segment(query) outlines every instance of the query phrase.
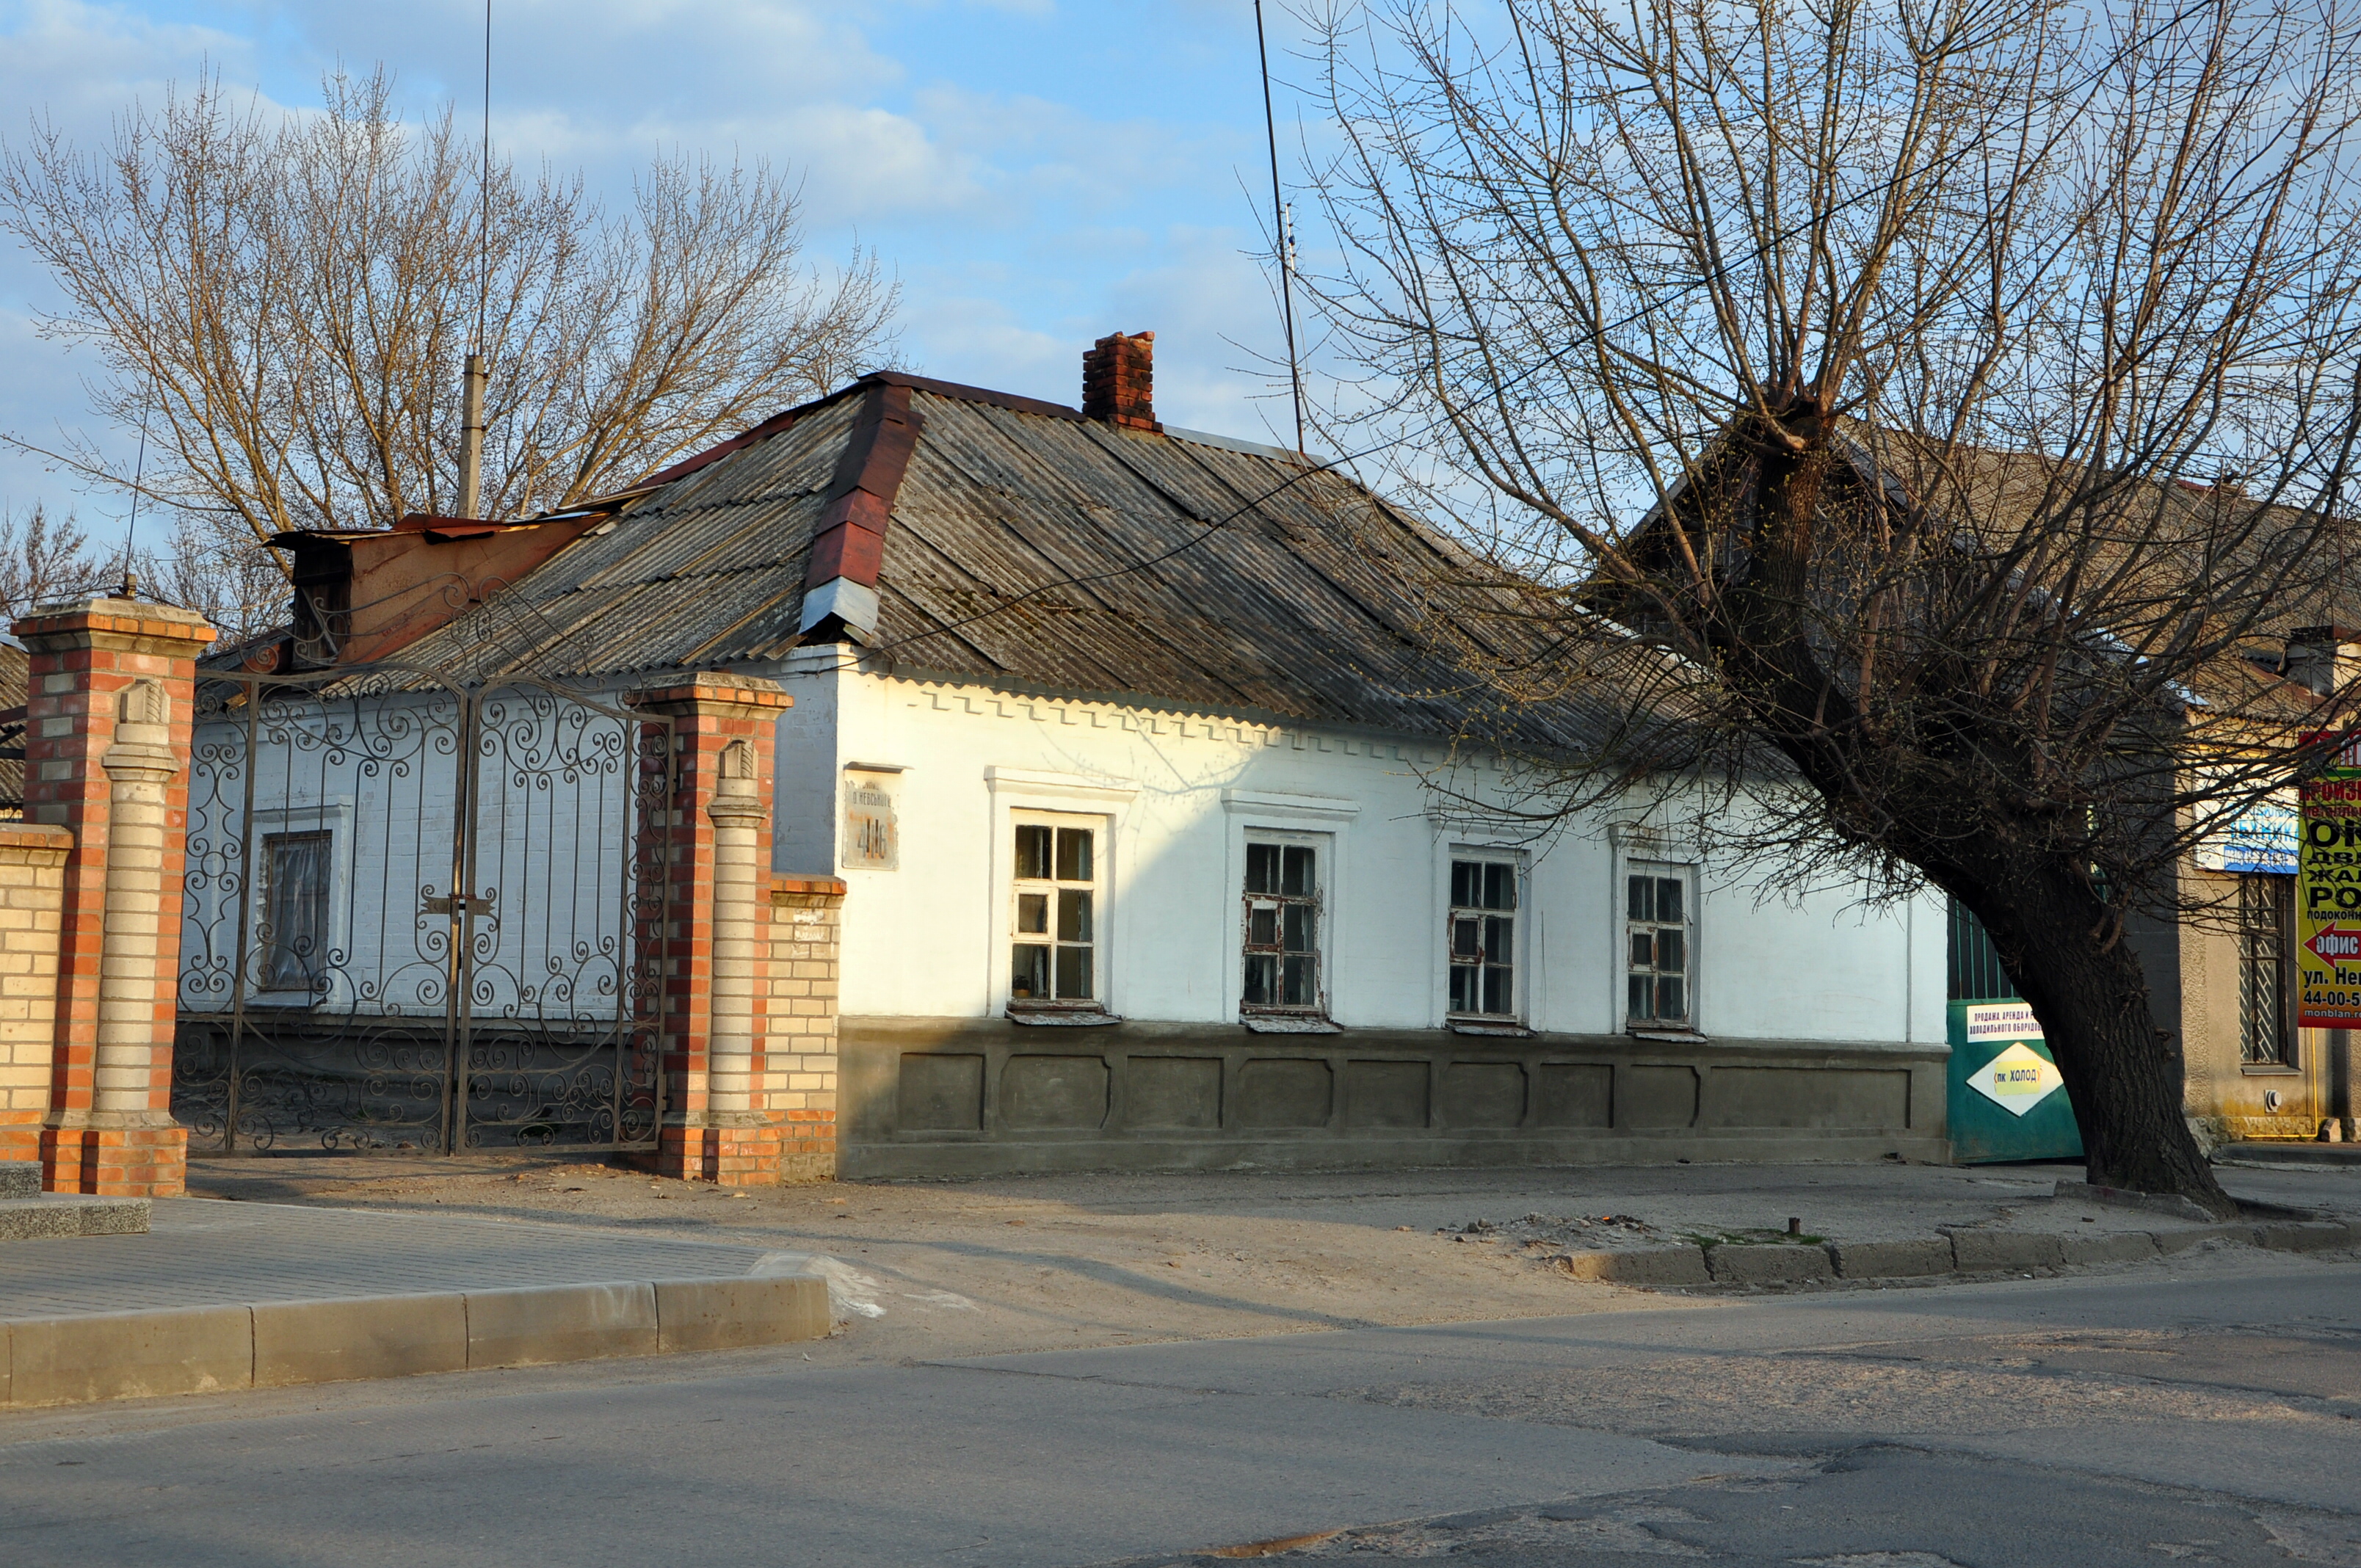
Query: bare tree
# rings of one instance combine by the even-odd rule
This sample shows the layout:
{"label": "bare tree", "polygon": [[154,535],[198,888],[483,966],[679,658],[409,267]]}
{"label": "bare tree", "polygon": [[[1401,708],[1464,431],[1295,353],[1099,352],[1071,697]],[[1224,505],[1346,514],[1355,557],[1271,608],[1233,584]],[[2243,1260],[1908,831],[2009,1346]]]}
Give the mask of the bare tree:
{"label": "bare tree", "polygon": [[93,554],[87,534],[71,514],[61,521],[50,521],[43,506],[38,502],[22,513],[0,513],[0,598],[10,620],[27,615],[36,605],[86,594],[104,592],[119,585],[122,563],[106,564]]}
{"label": "bare tree", "polygon": [[289,583],[269,552],[235,539],[225,548],[217,529],[203,519],[184,513],[178,518],[165,550],[137,552],[138,592],[203,614],[219,631],[218,652],[265,637],[283,634],[291,616]]}
{"label": "bare tree", "polygon": [[2351,620],[2351,531],[2338,506],[2361,423],[2361,206],[2355,194],[2356,40],[2336,5],[2061,7],[2038,0],[1501,0],[1489,5],[1387,0],[1323,19],[1321,65],[1344,152],[1312,171],[1346,259],[1322,285],[1323,305],[1365,371],[1335,414],[1339,444],[1383,447],[1398,490],[1457,522],[1499,571],[1485,585],[1434,584],[1438,627],[1494,676],[1534,697],[1567,688],[1612,658],[1633,715],[1614,756],[1540,758],[1560,810],[1682,769],[1744,794],[1720,821],[1748,850],[1890,893],[1929,880],[1975,912],[2043,1024],[2080,1119],[2093,1179],[2230,1207],[2185,1125],[2177,1042],[2158,1028],[2128,927],[2190,912],[2189,846],[2312,757],[2297,737],[2350,711],[2350,692],[2322,705],[2275,674],[2289,622]]}
{"label": "bare tree", "polygon": [[[627,214],[605,214],[575,176],[522,178],[503,160],[480,180],[476,147],[445,115],[413,129],[397,120],[383,71],[364,80],[328,79],[324,113],[280,117],[231,104],[215,79],[125,116],[105,148],[83,153],[45,124],[0,160],[0,221],[48,267],[67,304],[42,324],[48,335],[94,349],[104,372],[90,389],[93,410],[115,427],[150,429],[144,491],[233,539],[327,527],[386,527],[411,511],[445,512],[457,504],[461,366],[480,327],[490,376],[483,491],[490,517],[562,508],[617,488],[780,405],[811,396],[890,356],[898,288],[862,249],[829,274],[806,265],[799,201],[780,173],[661,159],[642,174]],[[135,479],[92,442],[65,432],[53,442],[12,437],[95,486],[128,490]]]}

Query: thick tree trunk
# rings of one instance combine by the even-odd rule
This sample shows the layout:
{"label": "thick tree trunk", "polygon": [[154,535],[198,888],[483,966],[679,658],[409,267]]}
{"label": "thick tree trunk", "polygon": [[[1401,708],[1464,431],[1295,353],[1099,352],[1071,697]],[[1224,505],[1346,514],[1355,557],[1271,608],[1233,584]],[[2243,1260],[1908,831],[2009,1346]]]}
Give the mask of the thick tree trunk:
{"label": "thick tree trunk", "polygon": [[2187,1197],[2223,1218],[2235,1215],[2236,1203],[2224,1192],[2197,1145],[2183,1112],[2183,1061],[2172,1034],[2156,1027],[2147,980],[2136,953],[2119,935],[2110,943],[2099,935],[2108,913],[2070,867],[2052,867],[2047,875],[2022,868],[1984,886],[1954,889],[1984,924],[2010,976],[2039,1018],[2075,1113],[2092,1184]]}
{"label": "thick tree trunk", "polygon": [[[1774,436],[1761,444],[1750,561],[1727,585],[1715,652],[1758,728],[1789,757],[1826,802],[1836,823],[1868,823],[1878,846],[1927,871],[1980,916],[2015,981],[2039,1017],[2077,1116],[2093,1183],[2185,1197],[2224,1217],[2236,1212],[2197,1146],[2182,1112],[2183,1068],[2172,1036],[2157,1029],[2141,965],[2067,846],[2046,847],[2039,819],[2000,825],[2011,841],[1996,841],[1988,803],[1962,803],[1948,780],[1908,749],[1892,752],[1852,695],[1827,666],[1813,637],[1811,570],[1817,537],[1835,521],[1822,513],[1831,456],[1818,412],[1804,404],[1780,416],[1780,430],[1804,440],[1802,451]],[[1987,747],[1985,762],[2010,750]],[[2026,796],[2041,795],[2028,776]]]}

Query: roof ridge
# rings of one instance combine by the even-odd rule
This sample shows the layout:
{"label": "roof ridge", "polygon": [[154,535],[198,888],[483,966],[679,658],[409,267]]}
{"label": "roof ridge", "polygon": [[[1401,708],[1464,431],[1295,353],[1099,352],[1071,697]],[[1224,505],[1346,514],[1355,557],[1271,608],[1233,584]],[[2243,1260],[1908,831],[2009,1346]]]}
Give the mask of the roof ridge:
{"label": "roof ridge", "polygon": [[862,382],[873,382],[926,391],[931,394],[1076,422],[1093,422],[1079,409],[1039,399],[898,371],[878,371],[860,378]]}
{"label": "roof ridge", "polygon": [[882,377],[864,378],[864,400],[842,450],[810,546],[796,636],[829,631],[831,621],[860,641],[875,632],[880,609],[878,591],[884,540],[897,494],[927,421],[911,404],[912,388]]}

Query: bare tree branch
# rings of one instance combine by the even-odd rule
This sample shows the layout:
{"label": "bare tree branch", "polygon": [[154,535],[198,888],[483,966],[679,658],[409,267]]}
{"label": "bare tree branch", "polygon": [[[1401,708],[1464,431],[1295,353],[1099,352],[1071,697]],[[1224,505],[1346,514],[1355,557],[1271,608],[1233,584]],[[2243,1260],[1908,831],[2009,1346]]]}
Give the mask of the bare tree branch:
{"label": "bare tree branch", "polygon": [[[629,212],[605,214],[576,177],[524,176],[502,161],[481,181],[474,148],[445,115],[412,128],[397,120],[383,71],[366,78],[330,77],[322,113],[280,118],[230,100],[216,78],[122,117],[106,145],[86,152],[44,124],[0,159],[0,221],[47,266],[67,301],[43,332],[96,352],[91,406],[104,422],[151,430],[144,493],[214,530],[258,541],[294,529],[387,527],[410,511],[445,512],[457,504],[460,373],[481,307],[490,371],[484,506],[494,518],[566,507],[609,490],[775,410],[891,359],[898,291],[873,253],[856,248],[832,273],[807,266],[796,192],[781,173],[675,158],[656,160],[640,179]],[[127,491],[135,483],[91,441],[68,432],[52,440],[10,436],[94,486]]]}
{"label": "bare tree branch", "polygon": [[[1533,814],[1563,813],[1644,788],[1697,812],[1730,853],[1889,892],[1932,881],[1975,911],[2047,1025],[2099,1178],[2227,1205],[2180,1122],[2178,1047],[2156,1028],[2127,927],[2215,911],[2224,888],[2190,871],[2191,846],[2314,759],[2300,736],[2343,720],[2361,691],[2318,699],[2281,676],[2279,648],[2293,624],[2354,623],[2353,526],[2343,507],[2361,424],[2361,203],[2356,184],[2356,38],[2334,5],[2059,7],[2039,0],[1503,0],[1478,5],[1382,0],[1319,18],[1320,63],[1342,151],[1311,172],[1345,257],[1316,296],[1361,371],[1329,416],[1339,447],[1389,447],[1391,488],[1480,546],[1488,571],[1430,585],[1439,637],[1535,701],[1612,665],[1633,710],[1610,755],[1528,759]],[[1528,623],[1507,664],[1454,629],[1507,617]]]}

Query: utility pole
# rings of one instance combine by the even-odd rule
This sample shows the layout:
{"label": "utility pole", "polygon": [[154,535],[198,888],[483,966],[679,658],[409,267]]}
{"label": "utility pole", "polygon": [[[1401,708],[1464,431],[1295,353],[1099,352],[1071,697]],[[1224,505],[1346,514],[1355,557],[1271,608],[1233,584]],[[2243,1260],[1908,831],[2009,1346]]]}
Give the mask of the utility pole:
{"label": "utility pole", "polygon": [[1291,280],[1294,258],[1290,216],[1282,195],[1276,144],[1275,122],[1263,20],[1262,0],[1254,1],[1270,162],[1275,230],[1275,248],[1280,274],[1284,323],[1293,411],[1296,452],[1302,456],[1304,445],[1302,391],[1297,352],[1291,298]]}
{"label": "utility pole", "polygon": [[463,387],[463,424],[459,463],[460,516],[471,519],[482,517],[481,468],[485,425],[485,394],[487,379],[484,356],[478,352],[467,356]]}

